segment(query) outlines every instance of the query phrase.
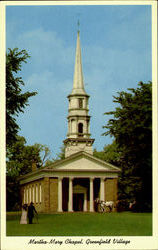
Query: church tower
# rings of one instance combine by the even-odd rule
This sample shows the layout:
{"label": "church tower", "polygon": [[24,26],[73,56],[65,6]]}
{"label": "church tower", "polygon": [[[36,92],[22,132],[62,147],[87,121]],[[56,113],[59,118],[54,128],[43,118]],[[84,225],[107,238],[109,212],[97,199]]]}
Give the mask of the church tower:
{"label": "church tower", "polygon": [[49,212],[74,212],[72,211],[94,212],[96,208],[95,205],[95,200],[111,201],[116,205],[117,197],[117,180],[120,169],[104,161],[93,156],[93,151],[92,147],[94,140],[90,138],[90,120],[88,103],[89,99],[89,95],[85,91],[83,78],[81,57],[80,38],[80,33],[78,30],[77,35],[77,42],[74,73],[73,87],[71,92],[68,96],[69,104],[67,120],[68,118],[68,130],[67,137],[64,141],[65,147],[65,159],[57,161],[41,169],[35,169],[35,165],[31,173],[20,176],[20,189],[22,204],[33,202],[36,203],[37,212],[51,213]]}
{"label": "church tower", "polygon": [[68,97],[69,102],[68,117],[67,116],[68,122],[68,131],[67,138],[64,142],[65,146],[65,157],[67,157],[71,155],[80,151],[82,151],[86,152],[90,154],[94,154],[93,153],[92,145],[94,141],[95,140],[90,138],[90,117],[88,113],[89,109],[88,105],[89,97],[86,92],[84,86],[83,76],[82,69],[81,50],[80,43],[80,33],[78,30],[77,35],[77,44],[76,49],[75,66],[74,73],[73,88],[71,93]]}

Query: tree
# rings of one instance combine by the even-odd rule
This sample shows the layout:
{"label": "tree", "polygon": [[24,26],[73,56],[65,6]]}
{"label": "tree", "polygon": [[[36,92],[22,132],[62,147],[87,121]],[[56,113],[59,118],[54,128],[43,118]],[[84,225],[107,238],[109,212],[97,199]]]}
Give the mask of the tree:
{"label": "tree", "polygon": [[56,160],[61,160],[65,159],[65,145],[63,144],[60,148],[60,152],[58,153],[57,154]]}
{"label": "tree", "polygon": [[17,75],[22,67],[22,63],[26,63],[29,56],[26,50],[19,51],[16,47],[15,49],[8,49],[8,52],[6,54],[6,132],[7,154],[7,175],[6,179],[7,183],[7,209],[12,208],[17,201],[18,204],[19,194],[19,187],[18,183],[17,178],[20,174],[29,173],[31,166],[30,162],[34,156],[39,164],[41,161],[38,148],[35,146],[26,146],[24,145],[26,142],[24,137],[19,137],[18,134],[20,128],[16,121],[17,116],[22,112],[24,112],[25,107],[28,105],[28,99],[32,96],[34,96],[38,93],[34,92],[27,92],[23,93],[22,88],[25,84],[21,77]]}
{"label": "tree", "polygon": [[16,75],[20,70],[21,72],[22,63],[26,63],[28,58],[30,57],[26,51],[27,50],[22,50],[20,51],[16,48],[12,50],[8,48],[8,52],[6,55],[6,136],[7,146],[9,146],[13,144],[16,140],[16,135],[17,135],[20,128],[19,127],[16,121],[16,117],[18,116],[20,112],[24,112],[25,107],[28,105],[28,99],[32,96],[34,96],[38,93],[34,92],[28,92],[22,93],[22,91],[21,87],[25,85],[25,84],[21,77]]}
{"label": "tree", "polygon": [[56,157],[51,159],[52,160],[48,159],[45,163],[45,166],[49,166],[55,162],[61,160],[65,159],[65,145],[63,144],[60,148],[60,152],[56,154]]}
{"label": "tree", "polygon": [[116,142],[120,153],[120,165],[122,169],[121,177],[119,183],[119,193],[122,198],[132,199],[136,200],[143,205],[143,207],[147,209],[151,208],[152,200],[152,86],[151,82],[147,83],[140,82],[137,89],[127,89],[131,92],[119,92],[117,97],[114,96],[114,102],[120,104],[114,111],[104,113],[107,115],[114,115],[103,128],[107,130],[103,135],[108,135],[114,136]]}
{"label": "tree", "polygon": [[105,145],[103,149],[103,151],[96,151],[98,150],[94,149],[93,155],[98,158],[100,158],[100,159],[115,165],[118,166],[119,164],[120,159],[120,155],[119,150],[115,141],[112,142],[114,143],[107,145]]}
{"label": "tree", "polygon": [[26,140],[25,138],[21,136],[17,136],[16,141],[8,150],[7,161],[7,175],[16,177],[29,173],[32,169],[32,163],[36,161],[37,168],[40,168],[44,166],[45,162],[46,161],[47,161],[50,154],[50,152],[49,148],[45,145],[35,143],[34,145],[26,145]]}
{"label": "tree", "polygon": [[37,166],[37,168],[41,168],[49,157],[50,151],[48,147],[44,145],[38,144],[37,143],[31,146],[30,145],[26,145],[26,141],[25,137],[17,136],[16,141],[13,145],[8,148],[7,165],[7,210],[10,210],[20,203],[19,196],[20,198],[19,190],[20,192],[19,187],[18,176],[26,174],[32,171],[32,166],[33,162],[36,162]]}
{"label": "tree", "polygon": [[38,151],[40,155],[40,167],[42,167],[46,165],[46,162],[50,160],[49,158],[50,156],[50,152],[51,154],[49,147],[48,147],[45,145],[40,144],[36,143],[32,146]]}

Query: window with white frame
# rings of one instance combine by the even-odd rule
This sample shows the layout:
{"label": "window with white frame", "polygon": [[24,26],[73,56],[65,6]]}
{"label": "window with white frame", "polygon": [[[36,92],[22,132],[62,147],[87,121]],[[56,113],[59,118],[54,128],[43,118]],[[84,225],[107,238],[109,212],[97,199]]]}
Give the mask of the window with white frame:
{"label": "window with white frame", "polygon": [[39,201],[41,204],[42,200],[42,194],[41,185],[40,183],[39,190],[39,195],[40,193]]}
{"label": "window with white frame", "polygon": [[31,193],[31,186],[29,189],[29,201],[31,202],[32,201],[31,198],[32,198]]}
{"label": "window with white frame", "polygon": [[35,199],[35,195],[34,184],[32,187],[32,201],[34,204]]}

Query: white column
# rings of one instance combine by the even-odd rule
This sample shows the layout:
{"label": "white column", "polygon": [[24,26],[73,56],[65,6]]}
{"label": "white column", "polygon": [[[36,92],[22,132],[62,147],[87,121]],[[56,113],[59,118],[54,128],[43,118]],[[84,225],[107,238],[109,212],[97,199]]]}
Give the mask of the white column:
{"label": "white column", "polygon": [[68,210],[69,212],[73,212],[72,203],[73,205],[73,182],[72,184],[73,178],[70,177],[69,180],[69,197]]}
{"label": "white column", "polygon": [[76,129],[75,133],[78,134],[78,120],[77,117],[75,121],[76,123]]}
{"label": "white column", "polygon": [[58,212],[62,212],[62,178],[60,177],[58,177]]}
{"label": "white column", "polygon": [[70,119],[68,122],[68,132],[70,135],[71,129]]}
{"label": "white column", "polygon": [[32,201],[31,190],[31,186],[29,189],[29,199],[31,203]]}
{"label": "white column", "polygon": [[84,202],[83,211],[86,212],[87,212],[87,193],[84,193]]}
{"label": "white column", "polygon": [[38,203],[38,184],[36,184],[36,203]]}
{"label": "white column", "polygon": [[28,204],[29,203],[28,196],[28,187],[26,190],[27,194],[26,192],[27,196],[27,199],[26,203]]}
{"label": "white column", "polygon": [[93,178],[90,178],[90,212],[93,212],[94,210],[93,197]]}
{"label": "white column", "polygon": [[104,201],[105,199],[104,185],[104,178],[100,178],[100,200]]}
{"label": "white column", "polygon": [[32,200],[34,204],[35,199],[33,198],[35,197],[34,194],[34,184],[32,187]]}
{"label": "white column", "polygon": [[86,132],[88,135],[88,120],[86,120],[86,130],[87,128]]}

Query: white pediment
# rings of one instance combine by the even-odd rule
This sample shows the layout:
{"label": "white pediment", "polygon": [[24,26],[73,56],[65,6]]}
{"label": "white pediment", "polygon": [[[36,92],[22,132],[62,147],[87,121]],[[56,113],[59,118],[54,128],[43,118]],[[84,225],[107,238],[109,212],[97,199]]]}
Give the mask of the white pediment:
{"label": "white pediment", "polygon": [[53,166],[52,164],[51,168],[54,170],[67,171],[88,171],[111,171],[115,170],[115,171],[119,170],[118,168],[112,165],[94,157],[87,153],[79,153],[81,154],[76,154],[76,156],[66,158],[65,160],[61,161]]}
{"label": "white pediment", "polygon": [[[62,166],[61,165],[60,170],[62,167],[63,171],[64,169],[67,170],[65,169],[72,170],[97,170],[95,169],[101,170],[105,170],[105,167],[104,167],[99,164],[97,164],[97,163],[85,158],[80,158],[82,159],[78,159],[71,161],[73,162],[68,162]],[[107,169],[108,171],[108,168]]]}

